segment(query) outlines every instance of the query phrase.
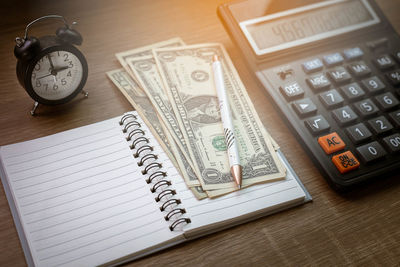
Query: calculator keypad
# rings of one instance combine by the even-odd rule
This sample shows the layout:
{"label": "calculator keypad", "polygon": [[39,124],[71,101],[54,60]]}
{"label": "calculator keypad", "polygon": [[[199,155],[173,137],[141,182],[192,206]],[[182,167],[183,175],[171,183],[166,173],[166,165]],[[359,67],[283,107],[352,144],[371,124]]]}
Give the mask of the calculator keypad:
{"label": "calculator keypad", "polygon": [[343,51],[344,57],[345,55],[346,60],[352,60],[357,59],[363,56],[364,54],[364,53],[360,47],[356,47],[352,48],[346,49]]}
{"label": "calculator keypad", "polygon": [[293,107],[297,113],[300,117],[304,117],[311,114],[315,113],[317,110],[317,109],[314,103],[308,98],[306,98],[293,102]]}
{"label": "calculator keypad", "polygon": [[358,99],[364,96],[365,94],[364,90],[357,84],[359,83],[352,83],[341,87],[341,90],[345,98],[351,101]]}
{"label": "calculator keypad", "polygon": [[364,88],[366,88],[368,92],[373,93],[377,93],[383,91],[385,88],[385,84],[376,76],[375,76],[362,80],[362,85],[363,83]]}
{"label": "calculator keypad", "polygon": [[371,73],[371,69],[368,66],[364,61],[358,61],[360,62],[355,62],[350,64],[348,68],[353,75],[357,77],[362,77],[367,75]]}
{"label": "calculator keypad", "polygon": [[339,108],[337,109],[332,111],[332,114],[336,121],[342,126],[350,123],[356,120],[358,117],[352,109],[348,106],[343,106],[345,107]]}
{"label": "calculator keypad", "polygon": [[394,66],[395,64],[393,60],[390,56],[386,54],[386,55],[379,56],[379,57],[373,60],[373,61],[377,67],[383,70],[388,69]]}
{"label": "calculator keypad", "polygon": [[344,67],[340,66],[341,67],[337,67],[327,72],[328,75],[333,82],[337,84],[341,84],[347,82],[351,80],[351,76],[348,72]]}
{"label": "calculator keypad", "polygon": [[386,76],[389,80],[393,86],[399,86],[400,84],[400,70],[398,69],[393,71],[392,71],[386,74]]}
{"label": "calculator keypad", "polygon": [[400,162],[400,50],[389,51],[388,40],[379,39],[362,45],[328,53],[301,61],[299,61],[300,73],[295,73],[299,68],[290,67],[295,69],[292,83],[281,85],[280,89],[288,104],[290,104],[297,117],[308,130],[315,142],[315,148],[323,151],[332,166],[342,180],[347,180],[360,174],[365,174],[377,164]]}
{"label": "calculator keypad", "polygon": [[328,91],[327,91],[320,94],[319,96],[320,100],[324,105],[325,107],[329,109],[335,107],[336,107],[343,103],[344,100],[343,97],[339,94],[337,90],[333,89]]}
{"label": "calculator keypad", "polygon": [[366,127],[363,123],[359,123],[355,125],[347,128],[346,127],[346,132],[349,137],[353,143],[358,144],[367,140],[371,138],[372,137],[372,133]]}
{"label": "calculator keypad", "polygon": [[356,109],[358,114],[363,117],[368,117],[372,115],[377,114],[379,110],[375,104],[369,99],[365,99],[355,103],[354,106]]}
{"label": "calculator keypad", "polygon": [[397,128],[400,128],[400,110],[399,110],[389,113],[389,116]]}
{"label": "calculator keypad", "polygon": [[358,168],[360,164],[356,157],[354,156],[352,152],[348,151],[345,152],[332,157],[332,161],[337,168],[339,172],[343,174]]}
{"label": "calculator keypad", "polygon": [[323,74],[317,74],[319,75],[314,75],[306,79],[307,82],[309,86],[317,92],[329,87],[330,85],[330,83],[326,76]]}
{"label": "calculator keypad", "polygon": [[316,135],[322,132],[324,132],[330,128],[330,126],[328,122],[322,115],[319,115],[306,120],[305,119],[305,124],[312,134]]}
{"label": "calculator keypad", "polygon": [[373,133],[377,135],[385,133],[393,129],[393,127],[391,123],[383,116],[379,116],[379,117],[369,120],[368,119],[368,123]]}
{"label": "calculator keypad", "polygon": [[323,64],[321,60],[318,58],[314,58],[314,59],[307,61],[302,64],[303,68],[303,69],[306,73],[310,73],[318,71],[322,69],[323,68]]}
{"label": "calculator keypad", "polygon": [[287,100],[295,99],[303,96],[304,95],[304,91],[300,85],[296,82],[282,86],[280,89],[281,93],[284,95]]}
{"label": "calculator keypad", "polygon": [[378,159],[380,159],[386,155],[387,154],[383,147],[376,141],[364,145],[357,148],[358,153],[363,161],[366,163],[369,163]]}
{"label": "calculator keypad", "polygon": [[340,53],[336,52],[337,53],[328,54],[330,55],[325,55],[323,58],[323,60],[326,66],[329,67],[337,65],[342,63],[344,60],[343,56]]}
{"label": "calculator keypad", "polygon": [[398,106],[399,102],[395,96],[390,92],[386,92],[388,93],[385,93],[375,97],[375,99],[377,103],[380,108],[381,109],[385,111],[389,110],[397,106]]}
{"label": "calculator keypad", "polygon": [[393,153],[400,152],[400,134],[398,133],[397,133],[390,136],[383,138],[384,143],[390,152]]}

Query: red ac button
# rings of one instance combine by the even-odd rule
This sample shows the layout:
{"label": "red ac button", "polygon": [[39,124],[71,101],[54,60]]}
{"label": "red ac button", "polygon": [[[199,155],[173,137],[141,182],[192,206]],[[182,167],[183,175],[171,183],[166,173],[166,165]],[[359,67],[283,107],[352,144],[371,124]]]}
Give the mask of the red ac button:
{"label": "red ac button", "polygon": [[343,141],[336,132],[334,132],[329,134],[318,138],[318,142],[319,144],[327,154],[331,154],[337,151],[341,150],[345,148],[345,144]]}

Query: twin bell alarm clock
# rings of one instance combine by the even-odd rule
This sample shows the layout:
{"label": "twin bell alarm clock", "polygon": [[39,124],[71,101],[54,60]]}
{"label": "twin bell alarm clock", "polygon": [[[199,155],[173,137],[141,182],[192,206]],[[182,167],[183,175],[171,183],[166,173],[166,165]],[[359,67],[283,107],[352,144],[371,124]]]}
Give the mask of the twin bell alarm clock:
{"label": "twin bell alarm clock", "polygon": [[[31,22],[26,26],[24,38],[16,37],[16,45],[14,49],[14,53],[17,59],[16,71],[19,82],[35,102],[30,115],[34,115],[39,104],[50,105],[56,105],[68,102],[81,92],[87,97],[88,93],[82,89],[86,82],[88,75],[88,67],[87,62],[84,56],[75,46],[82,44],[83,39],[79,32],[71,27],[76,24],[68,25],[64,17],[57,15],[47,15],[39,18]],[[65,25],[57,29],[55,35],[49,35],[38,38],[28,35],[29,28],[34,24],[44,19],[57,19],[62,21]]]}

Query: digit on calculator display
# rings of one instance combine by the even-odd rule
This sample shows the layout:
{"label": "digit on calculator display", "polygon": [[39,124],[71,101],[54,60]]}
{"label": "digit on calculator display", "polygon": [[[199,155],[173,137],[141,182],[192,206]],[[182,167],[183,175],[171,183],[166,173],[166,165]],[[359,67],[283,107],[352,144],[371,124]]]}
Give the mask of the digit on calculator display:
{"label": "digit on calculator display", "polygon": [[240,22],[240,27],[255,53],[259,56],[300,45],[316,41],[351,31],[363,28],[380,22],[379,18],[366,0],[332,0],[282,12]]}

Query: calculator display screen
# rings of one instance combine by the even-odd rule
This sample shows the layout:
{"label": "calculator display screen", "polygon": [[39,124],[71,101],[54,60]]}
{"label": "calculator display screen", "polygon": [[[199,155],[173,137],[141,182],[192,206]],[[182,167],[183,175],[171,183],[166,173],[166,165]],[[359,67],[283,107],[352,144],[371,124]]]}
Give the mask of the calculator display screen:
{"label": "calculator display screen", "polygon": [[262,55],[299,45],[319,40],[343,33],[369,26],[378,23],[379,19],[371,7],[366,0],[331,0],[270,15],[241,22],[240,26],[256,54]]}

